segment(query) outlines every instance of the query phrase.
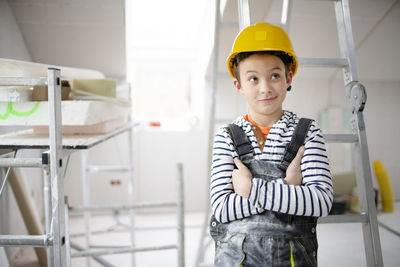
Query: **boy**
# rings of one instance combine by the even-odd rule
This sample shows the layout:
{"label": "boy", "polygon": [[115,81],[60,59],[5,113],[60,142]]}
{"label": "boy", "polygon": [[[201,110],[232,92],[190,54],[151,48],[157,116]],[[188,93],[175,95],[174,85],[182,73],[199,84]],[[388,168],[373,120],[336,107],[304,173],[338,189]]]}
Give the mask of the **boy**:
{"label": "boy", "polygon": [[[281,28],[267,23],[258,23],[242,30],[235,40],[232,51],[227,61],[229,71],[234,80],[235,89],[246,98],[250,113],[237,119],[232,126],[221,128],[217,133],[214,141],[210,191],[211,203],[214,215],[210,223],[211,234],[216,242],[215,259],[215,266],[297,266],[317,266],[317,255],[316,222],[318,217],[328,215],[333,201],[333,193],[329,163],[322,133],[315,121],[309,120],[310,124],[305,128],[303,136],[304,146],[290,154],[289,149],[293,134],[297,125],[303,124],[293,112],[282,110],[282,105],[297,69],[298,61],[288,36]],[[295,139],[302,130],[296,130]]]}

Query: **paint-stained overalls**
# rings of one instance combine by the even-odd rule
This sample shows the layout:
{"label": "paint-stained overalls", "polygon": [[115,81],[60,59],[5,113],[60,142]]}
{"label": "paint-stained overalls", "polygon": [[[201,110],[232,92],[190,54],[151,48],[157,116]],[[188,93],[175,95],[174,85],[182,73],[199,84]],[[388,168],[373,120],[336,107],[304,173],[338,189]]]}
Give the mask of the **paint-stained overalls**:
{"label": "paint-stained overalls", "polygon": [[[316,217],[296,216],[275,212],[268,210],[260,214],[226,223],[219,223],[213,215],[210,222],[210,232],[215,242],[215,257],[214,266],[219,267],[249,266],[253,267],[268,266],[283,266],[308,267],[317,266],[317,251],[318,245],[316,235]],[[228,130],[234,143],[240,159],[249,169],[254,177],[261,178],[267,181],[284,178],[287,167],[295,156],[299,147],[303,144],[312,120],[301,118],[287,147],[284,155],[281,164],[275,164],[255,159],[251,143],[242,129],[234,124],[230,124]]]}

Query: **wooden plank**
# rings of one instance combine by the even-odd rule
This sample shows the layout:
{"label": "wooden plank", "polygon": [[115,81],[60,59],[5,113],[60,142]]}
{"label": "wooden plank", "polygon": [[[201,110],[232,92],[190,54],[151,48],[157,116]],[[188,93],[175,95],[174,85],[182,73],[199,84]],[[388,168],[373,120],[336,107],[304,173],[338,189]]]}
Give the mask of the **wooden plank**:
{"label": "wooden plank", "polygon": [[[12,168],[10,172],[9,183],[13,191],[16,201],[18,205],[26,227],[29,235],[43,235],[44,233],[40,222],[40,218],[37,210],[35,206],[32,198],[30,197],[29,188],[25,179],[20,170],[16,168]],[[38,259],[41,266],[47,266],[46,248],[38,248],[34,248],[34,249]]]}

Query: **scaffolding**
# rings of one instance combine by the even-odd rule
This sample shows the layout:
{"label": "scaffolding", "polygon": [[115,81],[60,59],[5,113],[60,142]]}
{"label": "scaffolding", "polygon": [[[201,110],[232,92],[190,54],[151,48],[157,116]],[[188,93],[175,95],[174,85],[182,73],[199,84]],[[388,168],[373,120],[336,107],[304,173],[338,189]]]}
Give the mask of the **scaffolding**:
{"label": "scaffolding", "polygon": [[[113,266],[99,256],[113,254],[132,253],[132,266],[135,266],[134,253],[144,251],[165,250],[176,249],[178,266],[183,267],[185,263],[184,250],[184,206],[183,183],[183,165],[178,163],[177,192],[177,200],[169,202],[135,203],[134,198],[134,185],[133,168],[129,166],[96,166],[87,166],[86,161],[87,150],[109,139],[124,133],[128,134],[129,141],[132,141],[134,127],[131,122],[125,126],[109,133],[88,138],[77,139],[76,137],[62,136],[61,105],[61,82],[60,69],[54,68],[48,68],[47,77],[0,77],[0,86],[29,86],[48,85],[49,119],[49,137],[35,137],[32,129],[1,135],[0,148],[6,151],[7,156],[13,151],[24,149],[47,150],[41,154],[41,158],[18,158],[0,157],[0,167],[17,168],[28,167],[43,168],[43,182],[45,229],[44,233],[40,235],[0,235],[0,247],[24,247],[22,246],[45,248],[47,253],[47,266],[71,266],[71,257],[91,257],[104,266]],[[163,246],[135,247],[135,235],[134,210],[154,207],[175,207],[177,211],[177,243]],[[117,246],[104,249],[89,249],[90,229],[89,225],[90,213],[96,211],[130,211],[130,221],[131,245],[123,247]],[[129,172],[129,205],[90,205],[88,199],[89,186],[86,175],[88,171],[93,172],[113,172],[120,171]],[[67,199],[64,195],[63,175],[62,168],[66,166],[65,158],[76,151],[82,151],[83,157],[83,188],[84,202],[82,206],[70,207]],[[69,213],[80,212],[85,212],[86,243],[87,247],[83,248],[71,242],[69,230]],[[133,147],[129,144],[129,163],[132,165]],[[71,248],[79,251],[71,254]],[[8,171],[4,179],[8,179]],[[28,137],[34,137],[34,142]],[[89,259],[86,265],[90,265]]]}

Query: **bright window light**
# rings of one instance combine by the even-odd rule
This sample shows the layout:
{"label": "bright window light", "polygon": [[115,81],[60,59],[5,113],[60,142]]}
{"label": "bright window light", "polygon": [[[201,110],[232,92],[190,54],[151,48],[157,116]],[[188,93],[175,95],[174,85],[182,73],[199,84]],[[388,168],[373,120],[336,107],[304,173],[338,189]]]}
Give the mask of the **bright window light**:
{"label": "bright window light", "polygon": [[193,65],[198,53],[199,34],[206,1],[190,0],[148,0],[144,1],[134,0],[126,0],[127,74],[133,90],[134,114],[137,119],[148,120],[173,120],[184,118],[191,110],[192,97],[191,90],[191,79],[193,75]]}

